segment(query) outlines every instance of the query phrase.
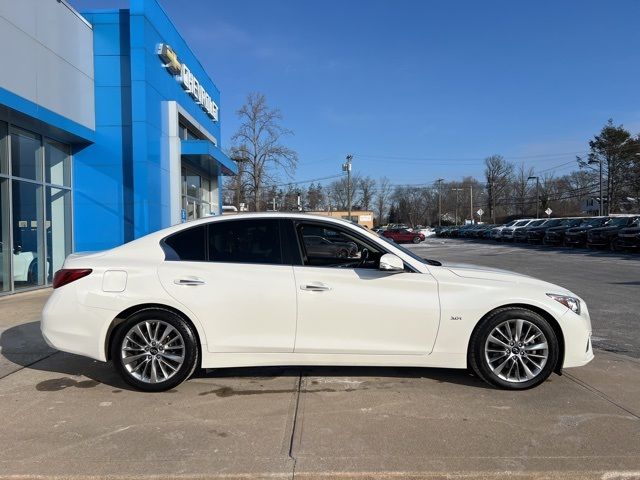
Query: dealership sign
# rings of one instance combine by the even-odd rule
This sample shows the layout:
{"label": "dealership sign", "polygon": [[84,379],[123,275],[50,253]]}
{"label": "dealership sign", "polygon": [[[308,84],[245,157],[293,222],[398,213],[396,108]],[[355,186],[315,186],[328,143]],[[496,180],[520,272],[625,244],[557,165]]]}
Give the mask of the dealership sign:
{"label": "dealership sign", "polygon": [[180,62],[176,54],[168,44],[158,44],[157,49],[157,53],[164,63],[164,67],[179,81],[185,90],[201,107],[214,121],[218,121],[218,106],[212,99],[195,76],[191,72],[187,65]]}

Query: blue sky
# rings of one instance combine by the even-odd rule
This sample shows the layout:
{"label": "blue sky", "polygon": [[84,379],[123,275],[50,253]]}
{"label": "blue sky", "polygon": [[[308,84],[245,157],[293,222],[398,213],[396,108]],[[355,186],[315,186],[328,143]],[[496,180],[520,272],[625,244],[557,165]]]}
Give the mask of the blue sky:
{"label": "blue sky", "polygon": [[[575,154],[586,151],[588,141],[610,117],[636,133],[640,132],[640,52],[638,34],[639,0],[512,1],[324,0],[227,0],[159,0],[166,11],[222,92],[221,113],[224,148],[237,126],[235,113],[251,90],[265,93],[270,104],[282,110],[285,125],[296,133],[286,142],[300,153],[300,163],[295,178],[301,180],[337,174],[347,152],[354,154],[354,171],[377,178],[385,174],[396,184],[432,182],[435,178],[458,179],[466,175],[482,176],[482,158],[498,153],[515,162],[525,162],[539,171],[560,165],[557,175],[570,171]],[[127,6],[126,0],[70,0],[77,9]]]}

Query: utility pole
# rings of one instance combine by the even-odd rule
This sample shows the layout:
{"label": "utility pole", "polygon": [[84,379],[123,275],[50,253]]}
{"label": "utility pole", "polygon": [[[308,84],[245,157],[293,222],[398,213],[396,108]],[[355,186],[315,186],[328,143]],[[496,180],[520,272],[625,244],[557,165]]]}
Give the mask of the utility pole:
{"label": "utility pole", "polygon": [[438,186],[438,225],[440,228],[441,224],[441,182],[444,180],[440,178],[440,179],[437,180]]}
{"label": "utility pole", "polygon": [[347,191],[348,213],[348,220],[351,221],[352,200],[351,197],[351,170],[353,155],[349,154],[346,157],[346,162],[342,166],[342,170],[347,172]]}
{"label": "utility pole", "polygon": [[474,222],[473,201],[473,185],[470,185],[470,218],[472,225]]}
{"label": "utility pole", "polygon": [[455,214],[455,224],[458,225],[458,212],[459,196],[459,192],[463,190],[462,188],[452,188],[451,190],[456,192]]}
{"label": "utility pole", "polygon": [[537,176],[531,176],[527,179],[530,180],[535,179],[536,181],[536,219],[540,218],[539,217],[539,205],[540,201],[539,192],[539,177]]}

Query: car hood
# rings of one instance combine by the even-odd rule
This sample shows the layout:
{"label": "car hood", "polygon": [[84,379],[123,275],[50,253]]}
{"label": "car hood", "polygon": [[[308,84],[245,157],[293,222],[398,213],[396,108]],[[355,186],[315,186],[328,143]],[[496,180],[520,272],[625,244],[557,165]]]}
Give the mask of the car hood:
{"label": "car hood", "polygon": [[581,233],[585,232],[594,228],[595,227],[589,226],[583,226],[581,227],[574,227],[567,229],[567,233]]}
{"label": "car hood", "polygon": [[563,226],[557,226],[555,227],[550,227],[549,226],[548,231],[565,231],[575,227]]}
{"label": "car hood", "polygon": [[609,232],[619,230],[623,228],[625,228],[625,226],[606,226],[604,227],[599,227],[590,229],[590,232],[596,233],[605,232]]}
{"label": "car hood", "polygon": [[548,283],[523,274],[501,269],[470,264],[447,263],[445,262],[442,266],[457,275],[464,278],[475,278],[515,283],[527,283],[548,284]]}

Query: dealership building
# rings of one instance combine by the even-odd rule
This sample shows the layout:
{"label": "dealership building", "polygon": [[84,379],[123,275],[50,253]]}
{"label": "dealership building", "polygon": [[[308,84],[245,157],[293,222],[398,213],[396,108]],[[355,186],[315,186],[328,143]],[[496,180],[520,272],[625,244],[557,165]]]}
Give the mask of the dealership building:
{"label": "dealership building", "polygon": [[220,150],[220,92],[178,31],[156,0],[130,0],[129,9],[77,12],[65,0],[0,0],[0,34],[5,66],[0,72],[0,295],[50,285],[52,276],[70,252],[111,248],[161,228],[187,220],[221,213],[221,176],[236,174],[237,166]]}

